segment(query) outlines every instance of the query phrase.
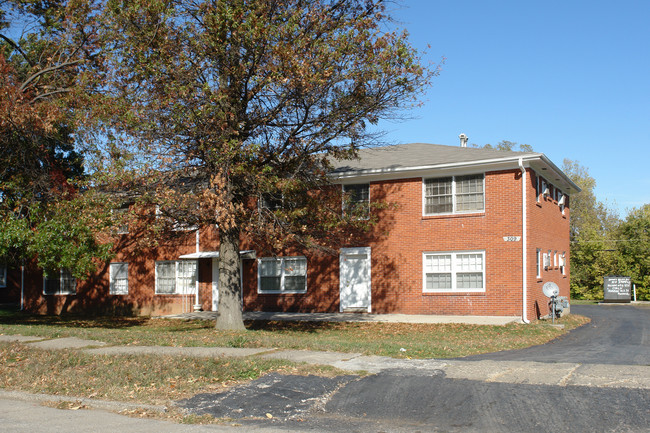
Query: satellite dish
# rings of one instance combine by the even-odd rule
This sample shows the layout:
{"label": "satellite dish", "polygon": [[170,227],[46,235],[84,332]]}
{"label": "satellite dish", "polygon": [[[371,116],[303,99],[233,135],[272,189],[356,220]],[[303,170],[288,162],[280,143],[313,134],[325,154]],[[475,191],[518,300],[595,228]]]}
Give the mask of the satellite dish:
{"label": "satellite dish", "polygon": [[557,284],[553,282],[548,282],[543,285],[542,290],[545,296],[549,297],[549,298],[558,296],[559,294],[559,288]]}

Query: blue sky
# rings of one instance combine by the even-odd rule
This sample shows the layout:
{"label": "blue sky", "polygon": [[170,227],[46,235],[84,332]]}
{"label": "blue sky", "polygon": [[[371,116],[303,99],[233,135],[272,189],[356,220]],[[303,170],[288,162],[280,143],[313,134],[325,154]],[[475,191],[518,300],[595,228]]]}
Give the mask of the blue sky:
{"label": "blue sky", "polygon": [[446,57],[442,71],[424,97],[424,105],[410,112],[414,119],[399,123],[382,123],[391,142],[424,142],[458,145],[461,131],[469,135],[469,142],[480,145],[507,140],[532,145],[535,151],[544,153],[560,167],[565,158],[579,161],[597,181],[596,193],[599,200],[607,202],[624,217],[629,209],[650,203],[650,37],[650,1],[616,0],[513,1],[453,0],[403,0],[402,4],[392,8],[393,14],[410,33],[412,46],[427,52],[424,60],[436,63]]}

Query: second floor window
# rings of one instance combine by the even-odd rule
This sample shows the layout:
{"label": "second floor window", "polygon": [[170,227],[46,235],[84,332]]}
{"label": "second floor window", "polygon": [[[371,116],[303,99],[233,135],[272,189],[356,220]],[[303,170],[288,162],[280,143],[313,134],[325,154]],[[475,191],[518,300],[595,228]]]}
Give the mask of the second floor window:
{"label": "second floor window", "polygon": [[485,207],[484,180],[484,174],[479,175],[459,176],[455,176],[440,178],[424,179],[424,214],[429,215],[444,214],[476,212],[483,211]]}
{"label": "second floor window", "polygon": [[345,212],[351,214],[356,214],[361,218],[368,218],[369,216],[370,203],[369,190],[369,183],[363,184],[355,184],[343,185],[343,190],[344,196],[343,207]]}

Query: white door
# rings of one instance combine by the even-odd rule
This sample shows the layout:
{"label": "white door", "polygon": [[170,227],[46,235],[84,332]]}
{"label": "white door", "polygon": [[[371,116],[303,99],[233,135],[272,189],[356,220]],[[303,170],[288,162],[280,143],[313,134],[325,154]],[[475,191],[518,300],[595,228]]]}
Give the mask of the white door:
{"label": "white door", "polygon": [[218,291],[219,269],[219,261],[217,258],[213,258],[212,261],[212,311],[217,311],[218,305]]}
{"label": "white door", "polygon": [[340,311],[353,310],[362,310],[371,311],[371,267],[370,263],[371,255],[371,251],[370,247],[365,247],[361,248],[342,248],[340,254]]}

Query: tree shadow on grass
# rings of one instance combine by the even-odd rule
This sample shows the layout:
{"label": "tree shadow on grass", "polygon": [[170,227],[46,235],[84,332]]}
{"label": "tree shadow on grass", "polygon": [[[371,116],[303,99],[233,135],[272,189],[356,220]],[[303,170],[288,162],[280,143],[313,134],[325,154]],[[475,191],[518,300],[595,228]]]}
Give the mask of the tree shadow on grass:
{"label": "tree shadow on grass", "polygon": [[107,316],[97,317],[93,317],[86,315],[81,315],[67,314],[63,316],[51,316],[35,315],[10,307],[0,307],[0,324],[11,325],[27,325],[50,326],[84,328],[103,328],[116,329],[140,326],[147,322],[149,319],[145,317],[113,317]]}
{"label": "tree shadow on grass", "polygon": [[303,321],[299,322],[281,321],[266,321],[256,320],[254,321],[245,321],[245,325],[248,330],[253,330],[285,332],[289,331],[292,332],[315,333],[323,331],[340,330],[346,329],[356,324],[348,322],[311,322]]}

